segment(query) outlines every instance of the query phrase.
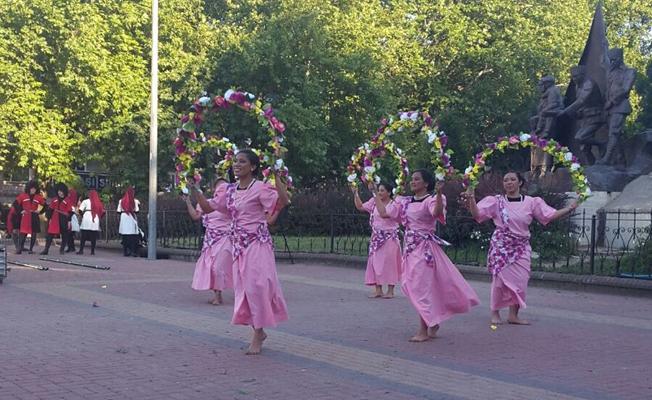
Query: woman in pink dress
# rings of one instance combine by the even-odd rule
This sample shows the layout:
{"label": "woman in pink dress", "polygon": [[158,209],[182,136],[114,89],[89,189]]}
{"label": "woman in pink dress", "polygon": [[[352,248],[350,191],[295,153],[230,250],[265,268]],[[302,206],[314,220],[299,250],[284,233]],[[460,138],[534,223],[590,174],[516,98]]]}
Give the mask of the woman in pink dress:
{"label": "woman in pink dress", "polygon": [[[479,304],[477,295],[441,248],[442,245],[450,245],[435,234],[436,222],[446,224],[446,198],[442,193],[443,181],[436,184],[433,176],[427,169],[413,171],[410,184],[414,196],[398,198],[400,219],[405,229],[403,252],[403,267],[402,290],[408,298],[419,314],[419,328],[416,334],[409,340],[415,342],[423,342],[435,337],[441,323],[456,314],[468,312],[472,306]],[[381,215],[388,215],[382,204],[376,203]],[[429,193],[436,188],[436,196]]]}
{"label": "woman in pink dress", "polygon": [[[200,206],[193,207],[189,197],[184,196],[190,217],[195,221],[201,219],[205,230],[203,246],[195,268],[191,287],[195,290],[213,290],[214,298],[209,301],[210,304],[219,305],[223,303],[222,290],[233,288],[232,266],[233,262],[231,247],[231,242],[229,237],[230,217],[227,213],[216,211],[204,213]],[[226,180],[219,178],[214,189],[214,196],[217,196],[219,192],[225,188]]]}
{"label": "woman in pink dress", "polygon": [[255,179],[259,170],[259,158],[252,150],[240,150],[236,155],[233,169],[239,183],[228,185],[225,191],[219,192],[217,196],[208,200],[193,186],[193,191],[197,196],[199,204],[204,212],[219,211],[231,215],[230,239],[233,253],[233,273],[235,298],[232,324],[249,325],[253,327],[253,336],[247,354],[260,354],[263,342],[267,336],[263,328],[273,327],[288,318],[286,305],[277,275],[272,240],[268,230],[266,215],[279,211],[289,203],[286,187],[280,179],[276,179],[276,188]]}
{"label": "woman in pink dress", "polygon": [[[401,250],[399,236],[398,207],[392,199],[392,185],[385,183],[379,183],[377,190],[373,184],[369,185],[375,195],[364,204],[360,198],[357,187],[352,187],[355,205],[358,210],[370,214],[370,224],[372,231],[369,248],[369,253],[365,276],[365,285],[375,286],[375,292],[368,297],[373,298],[384,298],[389,299],[394,297],[394,287],[400,281],[401,273]],[[385,217],[381,216],[376,206],[376,202],[382,202],[387,214],[392,214]],[[388,285],[387,293],[383,296],[382,285]]]}
{"label": "woman in pink dress", "polygon": [[565,208],[557,210],[547,205],[544,200],[538,197],[532,197],[521,194],[521,189],[525,181],[519,172],[509,172],[503,176],[503,187],[506,195],[488,196],[476,204],[472,189],[465,193],[467,207],[477,222],[483,222],[491,218],[496,227],[491,239],[489,253],[487,259],[487,266],[493,277],[491,287],[491,324],[501,324],[500,309],[509,307],[508,324],[529,325],[528,321],[519,318],[518,313],[521,308],[525,308],[526,290],[530,274],[531,254],[529,226],[534,218],[544,225],[552,221],[572,213],[577,206],[576,200]]}

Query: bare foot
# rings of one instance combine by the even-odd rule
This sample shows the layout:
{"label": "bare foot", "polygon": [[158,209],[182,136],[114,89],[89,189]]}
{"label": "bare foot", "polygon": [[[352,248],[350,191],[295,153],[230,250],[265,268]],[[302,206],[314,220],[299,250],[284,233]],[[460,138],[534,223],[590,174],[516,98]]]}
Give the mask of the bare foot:
{"label": "bare foot", "polygon": [[381,293],[373,293],[369,295],[368,298],[379,298],[383,297],[383,294]]}
{"label": "bare foot", "polygon": [[509,317],[507,321],[508,321],[509,324],[520,325],[530,325],[530,322],[526,320],[518,318],[519,317]]}
{"label": "bare foot", "polygon": [[440,327],[438,324],[436,325],[428,328],[428,337],[431,338],[436,338],[436,335]]}
{"label": "bare foot", "polygon": [[421,333],[421,332],[409,339],[409,342],[424,342],[429,340],[432,338],[426,333]]}
{"label": "bare foot", "polygon": [[261,334],[257,334],[255,333],[251,343],[248,349],[245,354],[248,355],[256,355],[260,354],[262,349],[262,345],[264,341],[267,337],[266,333],[262,332]]}
{"label": "bare foot", "polygon": [[499,312],[497,311],[492,311],[491,316],[491,324],[496,325],[500,325],[504,323],[500,316]]}
{"label": "bare foot", "polygon": [[210,304],[215,305],[219,305],[223,304],[223,300],[221,292],[216,292],[215,295],[215,297],[209,301]]}
{"label": "bare foot", "polygon": [[394,294],[392,293],[388,293],[384,295],[383,298],[388,299],[390,299],[394,298]]}

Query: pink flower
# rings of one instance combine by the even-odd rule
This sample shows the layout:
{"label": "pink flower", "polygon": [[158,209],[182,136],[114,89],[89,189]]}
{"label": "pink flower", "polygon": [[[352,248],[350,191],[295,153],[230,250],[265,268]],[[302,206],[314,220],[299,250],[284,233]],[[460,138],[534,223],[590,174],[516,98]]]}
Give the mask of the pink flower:
{"label": "pink flower", "polygon": [[241,92],[233,92],[228,100],[234,103],[241,104],[245,102],[246,98],[245,94]]}
{"label": "pink flower", "polygon": [[241,104],[241,106],[245,111],[249,111],[251,109],[252,105],[253,104],[247,101],[243,101]]}
{"label": "pink flower", "polygon": [[181,123],[183,124],[189,121],[190,119],[188,115],[186,114],[184,114],[181,118]]}
{"label": "pink flower", "polygon": [[270,106],[265,110],[263,114],[265,118],[267,118],[269,121],[272,117],[273,119],[274,113],[273,108]]}
{"label": "pink flower", "polygon": [[519,138],[515,136],[511,136],[509,139],[509,144],[513,144],[512,145],[520,143],[519,142]]}
{"label": "pink flower", "polygon": [[177,164],[176,167],[176,171],[179,172],[183,171],[184,169],[184,168],[183,164]]}
{"label": "pink flower", "polygon": [[269,167],[265,169],[262,172],[262,173],[264,177],[268,177],[270,175],[270,171],[271,172]]}
{"label": "pink flower", "polygon": [[214,106],[217,108],[227,108],[229,103],[221,96],[217,96],[214,100]]}
{"label": "pink flower", "polygon": [[201,182],[202,178],[201,175],[197,174],[195,174],[193,178],[194,178],[195,182],[197,183]]}

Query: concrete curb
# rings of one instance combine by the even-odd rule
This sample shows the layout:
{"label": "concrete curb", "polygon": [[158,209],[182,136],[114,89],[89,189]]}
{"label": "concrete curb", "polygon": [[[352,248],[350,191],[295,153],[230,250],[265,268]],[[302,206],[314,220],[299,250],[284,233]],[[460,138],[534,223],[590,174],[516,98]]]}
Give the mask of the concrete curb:
{"label": "concrete curb", "polygon": [[[530,285],[535,286],[548,287],[573,290],[581,290],[643,296],[652,296],[652,280],[648,280],[592,275],[579,275],[540,271],[531,271]],[[321,264],[344,266],[361,269],[366,268],[367,256],[354,256],[334,254],[310,253],[297,252],[290,255],[286,252],[276,252],[277,260],[300,262],[317,262]],[[158,258],[167,258],[191,262],[196,260],[199,255],[200,250],[162,248],[158,250]],[[491,277],[488,271],[483,267],[467,265],[456,265],[461,273],[468,279],[491,282]],[[98,243],[98,247],[113,250],[123,250],[119,243],[108,243]]]}

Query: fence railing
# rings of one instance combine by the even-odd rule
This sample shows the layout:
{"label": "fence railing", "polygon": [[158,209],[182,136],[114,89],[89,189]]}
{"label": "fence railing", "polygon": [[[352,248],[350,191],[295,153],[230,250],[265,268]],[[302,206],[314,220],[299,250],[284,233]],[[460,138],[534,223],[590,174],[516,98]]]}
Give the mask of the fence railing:
{"label": "fence railing", "polygon": [[[603,212],[592,216],[583,212],[553,223],[546,227],[535,223],[531,225],[532,270],[582,274],[592,274],[627,277],[642,279],[652,279],[652,236],[650,228],[652,213],[621,212]],[[280,217],[278,223],[271,229],[277,251],[288,252],[326,253],[363,256],[367,254],[370,232],[367,215],[346,213],[315,214],[290,209]],[[491,223],[477,224],[470,216],[449,216],[446,225],[438,226],[438,234],[453,245],[444,249],[454,262],[461,264],[484,266],[493,227]],[[200,250],[203,240],[203,229],[200,222],[191,219],[185,210],[158,211],[157,241],[159,247]],[[119,218],[115,211],[108,211],[102,222],[102,237],[107,241],[119,240],[118,230]],[[146,215],[141,214],[137,216],[140,228],[147,234]]]}

